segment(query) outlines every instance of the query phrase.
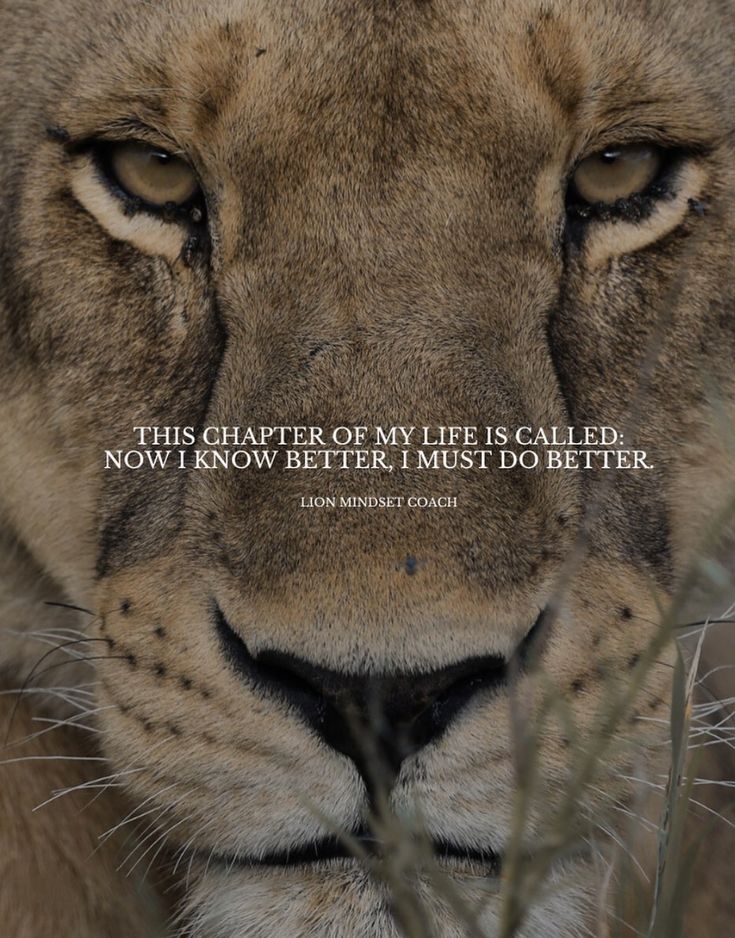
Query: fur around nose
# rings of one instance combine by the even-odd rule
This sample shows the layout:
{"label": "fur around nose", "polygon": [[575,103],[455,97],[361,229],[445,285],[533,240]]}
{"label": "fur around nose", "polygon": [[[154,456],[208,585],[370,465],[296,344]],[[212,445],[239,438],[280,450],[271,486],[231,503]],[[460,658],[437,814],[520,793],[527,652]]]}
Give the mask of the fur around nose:
{"label": "fur around nose", "polygon": [[507,663],[502,657],[490,655],[469,658],[436,670],[381,673],[351,673],[329,669],[284,652],[269,649],[254,657],[218,609],[217,628],[226,659],[241,677],[281,699],[298,713],[330,747],[351,759],[364,779],[369,790],[389,785],[397,774],[404,760],[438,738],[472,698],[481,691],[498,687],[507,677]]}

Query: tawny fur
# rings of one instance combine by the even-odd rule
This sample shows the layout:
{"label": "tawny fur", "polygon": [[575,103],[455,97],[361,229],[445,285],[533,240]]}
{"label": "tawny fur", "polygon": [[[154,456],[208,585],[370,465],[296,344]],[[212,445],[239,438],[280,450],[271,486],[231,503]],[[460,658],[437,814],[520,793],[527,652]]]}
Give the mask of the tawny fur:
{"label": "tawny fur", "polygon": [[[49,731],[49,725],[32,721],[39,709],[17,704],[12,697],[0,698],[0,716],[4,728],[10,727],[10,744],[3,749],[3,759],[18,760],[0,766],[0,838],[3,846],[0,855],[0,911],[3,933],[14,938],[41,938],[57,936],[89,938],[159,938],[164,932],[164,910],[151,885],[143,881],[141,869],[128,878],[118,872],[125,833],[100,842],[99,835],[116,826],[129,810],[115,788],[85,788],[35,810],[51,797],[51,791],[85,785],[101,775],[101,762],[91,762],[93,750],[75,733],[64,728]],[[25,744],[21,741],[32,736],[36,737]]]}
{"label": "tawny fur", "polygon": [[[708,527],[731,493],[734,466],[723,428],[735,419],[733,291],[735,12],[722,0],[410,0],[275,2],[264,0],[0,0],[0,193],[0,517],[2,521],[0,659],[4,689],[73,687],[92,678],[103,770],[123,772],[130,804],[148,806],[187,889],[192,932],[202,937],[385,938],[395,933],[383,892],[354,866],[293,870],[227,869],[226,857],[281,851],[325,834],[324,818],[353,829],[366,815],[365,789],[353,765],[322,742],[283,703],[241,680],[224,662],[211,619],[215,599],[255,654],[273,648],[346,672],[429,670],[477,655],[511,655],[551,597],[587,507],[599,497],[585,557],[566,592],[544,654],[544,667],[566,699],[584,738],[610,676],[630,674]],[[610,425],[628,428],[655,468],[605,481],[602,473],[401,473],[104,472],[103,451],[133,446],[132,426],[153,425]],[[89,846],[112,822],[112,803],[76,814],[74,801],[28,815],[54,789],[79,777],[73,763],[33,761],[2,766],[0,922],[17,921],[12,936],[71,935],[139,935],[159,926],[105,853],[86,863]],[[443,737],[405,763],[391,800],[399,813],[419,801],[430,832],[502,850],[510,835],[515,784],[507,694],[477,701]],[[643,138],[685,153],[673,190],[645,221],[596,219],[583,231],[565,227],[564,189],[577,160],[607,145]],[[144,137],[190,160],[207,195],[208,229],[195,243],[182,225],[126,211],[105,188],[86,151],[91,138]],[[555,868],[548,892],[530,914],[523,938],[581,935],[595,908],[592,865]],[[427,486],[460,500],[454,512],[301,513],[300,495],[425,493]],[[538,838],[563,789],[569,755],[559,727],[548,733],[541,761],[542,799],[529,811],[529,837]],[[688,937],[727,934],[735,912],[708,869],[696,889]],[[601,793],[588,797],[587,810],[615,826],[611,804],[634,798],[629,752],[600,760]],[[733,561],[722,538],[713,578],[692,601],[693,617],[724,610]],[[652,669],[637,716],[666,720],[671,654]],[[83,630],[88,666],[57,654],[37,668],[47,630]],[[31,714],[61,714],[54,694],[22,696],[14,731],[32,730]],[[633,718],[625,734],[651,753],[646,772],[662,770],[652,753],[666,726]],[[33,754],[77,752],[78,740],[55,733],[38,739]],[[61,893],[48,880],[67,860],[74,865]],[[445,907],[436,908],[442,938],[458,933]],[[714,664],[733,660],[725,641],[706,650]],[[497,908],[490,903],[484,925],[496,935]],[[535,685],[523,677],[517,693],[530,699]],[[718,856],[731,851],[723,824]],[[43,605],[64,600],[88,612]]]}

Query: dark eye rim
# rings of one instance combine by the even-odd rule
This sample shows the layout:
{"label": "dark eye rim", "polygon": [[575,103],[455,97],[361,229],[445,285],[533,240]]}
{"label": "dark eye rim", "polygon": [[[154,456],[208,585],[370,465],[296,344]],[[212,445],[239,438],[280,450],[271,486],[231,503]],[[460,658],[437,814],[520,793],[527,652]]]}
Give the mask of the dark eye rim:
{"label": "dark eye rim", "polygon": [[565,207],[567,218],[578,225],[597,220],[602,221],[626,221],[638,223],[648,219],[660,202],[673,200],[676,196],[676,180],[683,165],[693,155],[682,147],[669,147],[643,140],[638,142],[639,145],[655,146],[662,158],[661,166],[654,180],[640,192],[626,198],[619,199],[614,203],[590,203],[581,196],[574,182],[574,177],[578,168],[584,160],[604,151],[631,145],[631,143],[609,145],[599,150],[586,154],[575,163],[567,178],[565,194]]}
{"label": "dark eye rim", "polygon": [[205,224],[207,215],[205,194],[200,181],[197,176],[197,190],[185,203],[171,202],[161,205],[150,202],[128,191],[119,179],[112,166],[112,156],[115,148],[133,142],[175,157],[165,147],[155,147],[147,141],[125,139],[94,141],[89,145],[88,149],[99,177],[111,193],[123,203],[123,210],[127,216],[133,216],[141,212],[146,212],[165,222],[184,224],[189,227],[200,228]]}

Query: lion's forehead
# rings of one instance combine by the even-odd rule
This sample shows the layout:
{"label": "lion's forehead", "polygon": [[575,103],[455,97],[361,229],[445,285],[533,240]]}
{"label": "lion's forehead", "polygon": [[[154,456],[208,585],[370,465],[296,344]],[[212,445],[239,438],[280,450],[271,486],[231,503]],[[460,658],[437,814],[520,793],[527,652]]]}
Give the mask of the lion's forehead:
{"label": "lion's forehead", "polygon": [[348,176],[355,184],[378,175],[381,185],[419,153],[425,156],[420,169],[425,173],[443,156],[451,156],[455,174],[464,164],[488,165],[498,181],[557,156],[579,124],[591,131],[633,109],[663,118],[672,106],[690,121],[693,135],[702,124],[709,49],[718,49],[718,35],[705,28],[708,0],[697,3],[704,21],[694,46],[690,41],[694,14],[677,15],[677,4],[554,2],[481,3],[420,0],[355,5],[338,0],[304,5],[260,3],[179,3],[108,5],[115,18],[95,31],[84,67],[91,80],[81,82],[78,68],[66,110],[70,122],[94,130],[126,109],[154,127],[162,127],[241,183],[258,174],[264,161],[271,176],[291,158],[299,160],[300,179],[321,176],[327,163],[333,177]]}
{"label": "lion's forehead", "polygon": [[587,138],[634,117],[642,128],[676,123],[687,128],[688,141],[712,139],[715,108],[705,102],[699,57],[682,55],[682,26],[675,15],[662,20],[625,4],[386,2],[363,6],[338,1],[309,4],[237,3],[130,5],[116,12],[127,28],[100,27],[92,39],[92,50],[61,109],[62,122],[77,139],[130,119],[160,131],[187,154],[207,180],[210,204],[217,210],[225,262],[267,253],[280,256],[280,269],[320,270],[320,292],[331,261],[354,272],[371,263],[375,282],[390,283],[389,270],[404,283],[407,269],[425,294],[431,280],[458,286],[514,242],[526,256],[548,255],[556,232],[556,215],[564,167]]}

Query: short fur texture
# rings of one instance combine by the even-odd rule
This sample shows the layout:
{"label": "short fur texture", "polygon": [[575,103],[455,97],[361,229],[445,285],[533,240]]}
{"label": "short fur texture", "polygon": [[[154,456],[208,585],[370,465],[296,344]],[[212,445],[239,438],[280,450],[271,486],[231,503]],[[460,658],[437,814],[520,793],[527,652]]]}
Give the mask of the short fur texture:
{"label": "short fur texture", "polygon": [[[294,848],[326,833],[317,809],[351,830],[365,817],[366,791],[353,763],[330,748],[285,705],[237,676],[223,659],[211,612],[215,600],[254,654],[276,649],[346,673],[429,670],[479,655],[511,655],[548,601],[590,501],[601,497],[583,566],[571,583],[544,650],[544,667],[565,695],[584,734],[610,675],[633,670],[704,529],[727,496],[734,474],[721,426],[735,425],[733,256],[735,10],[728,0],[282,0],[1,0],[0,445],[3,619],[0,658],[6,688],[90,681],[82,665],[38,675],[38,630],[87,629],[105,775],[120,770],[129,797],[160,824],[171,852],[188,847],[190,927],[199,936],[392,938],[397,933],[381,890],[350,860],[301,869],[228,866],[227,860]],[[629,425],[633,409],[635,443],[649,452],[654,469],[605,482],[602,473],[457,472],[432,474],[430,486],[460,499],[454,512],[301,513],[301,494],[386,494],[381,473],[103,472],[102,453],[129,440],[134,425]],[[419,800],[430,833],[462,844],[501,851],[509,836],[515,785],[506,693],[476,699],[445,735],[405,762],[391,797],[398,812]],[[92,170],[83,145],[92,137],[147,139],[184,155],[197,170],[207,196],[208,229],[197,241],[177,223],[126,213]],[[565,223],[564,190],[576,161],[606,144],[652,139],[685,155],[672,192],[643,220],[597,218],[582,226]],[[40,852],[74,854],[68,839],[76,829],[81,852],[100,819],[87,814],[16,828],[31,801],[71,781],[34,761],[4,768],[0,855],[15,876]],[[68,885],[58,938],[119,934],[103,924],[112,902],[122,935],[144,934],[141,907],[111,869],[93,862]],[[592,863],[559,868],[522,934],[550,938],[583,934],[594,890]],[[47,892],[3,880],[0,921],[19,921],[15,936],[46,934]],[[628,734],[644,746],[658,739],[667,710],[669,671],[664,662],[651,675]],[[585,807],[611,825],[620,823],[612,807],[632,798],[628,755],[601,766],[602,789]],[[541,766],[548,806],[563,786],[568,755],[561,727],[547,738]],[[725,934],[732,921],[726,895],[692,925],[687,935]],[[390,495],[427,491],[426,475],[391,477]],[[460,934],[446,909],[437,907],[442,937]],[[42,605],[59,599],[94,611],[94,616]],[[531,840],[542,832],[544,809],[530,816]],[[493,935],[498,909],[489,905],[484,924]],[[33,725],[25,702],[15,731]]]}

